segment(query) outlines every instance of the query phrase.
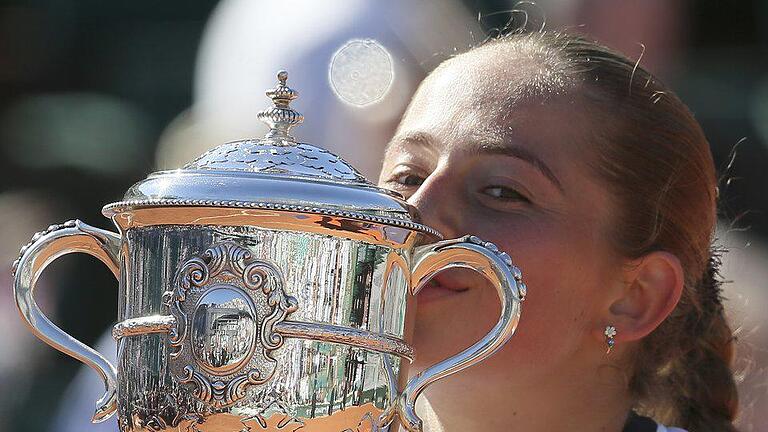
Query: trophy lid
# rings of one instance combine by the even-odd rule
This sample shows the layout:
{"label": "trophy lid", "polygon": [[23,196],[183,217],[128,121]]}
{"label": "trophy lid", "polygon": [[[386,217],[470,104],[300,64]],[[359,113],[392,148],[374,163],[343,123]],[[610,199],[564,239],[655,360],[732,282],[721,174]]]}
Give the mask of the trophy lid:
{"label": "trophy lid", "polygon": [[279,82],[277,87],[266,92],[274,105],[260,112],[257,117],[269,126],[270,130],[264,138],[233,141],[213,148],[180,169],[156,172],[129,188],[122,201],[110,204],[103,208],[104,215],[110,217],[142,208],[165,207],[249,208],[317,214],[397,226],[440,237],[436,231],[417,222],[415,209],[397,193],[377,187],[368,181],[346,161],[330,152],[310,144],[296,142],[289,130],[303,121],[303,116],[290,107],[290,102],[298,97],[298,92],[287,86],[288,72],[280,71],[277,76]]}

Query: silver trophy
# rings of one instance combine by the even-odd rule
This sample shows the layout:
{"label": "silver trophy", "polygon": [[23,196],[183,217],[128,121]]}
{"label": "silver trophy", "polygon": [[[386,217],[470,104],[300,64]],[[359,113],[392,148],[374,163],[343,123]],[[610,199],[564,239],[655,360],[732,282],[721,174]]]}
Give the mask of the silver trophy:
{"label": "silver trophy", "polygon": [[[526,288],[509,255],[473,236],[444,241],[438,232],[419,223],[414,209],[397,194],[372,185],[345,161],[320,148],[295,141],[288,131],[304,118],[288,104],[299,95],[286,85],[287,73],[278,73],[279,85],[266,93],[275,104],[258,115],[272,130],[262,139],[231,142],[214,148],[179,170],[156,172],[131,187],[122,201],[105,206],[102,213],[114,221],[119,233],[96,229],[77,220],[55,225],[35,235],[14,264],[15,303],[34,334],[44,342],[92,367],[103,379],[106,393],[96,402],[95,423],[118,413],[120,431],[378,431],[395,430],[400,423],[409,431],[421,431],[422,423],[414,409],[416,398],[430,384],[492,356],[511,336],[516,328]],[[498,322],[484,338],[462,352],[431,367],[406,382],[408,364],[416,354],[408,343],[413,319],[414,294],[437,272],[456,267],[470,268],[487,278],[497,289],[502,308]],[[103,261],[119,280],[118,322],[112,332],[118,343],[118,364],[114,366],[97,352],[71,337],[48,320],[34,301],[35,282],[47,265],[58,257],[73,252],[87,253]]]}

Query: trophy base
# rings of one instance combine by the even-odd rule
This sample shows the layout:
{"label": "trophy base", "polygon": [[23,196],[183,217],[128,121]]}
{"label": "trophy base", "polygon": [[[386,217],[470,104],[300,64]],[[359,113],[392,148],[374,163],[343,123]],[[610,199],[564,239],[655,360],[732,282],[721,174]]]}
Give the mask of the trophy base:
{"label": "trophy base", "polygon": [[[348,407],[325,416],[312,418],[299,418],[281,413],[274,413],[267,418],[260,414],[249,416],[238,415],[231,413],[222,413],[214,414],[199,420],[184,420],[174,427],[169,427],[161,430],[177,432],[253,432],[259,431],[274,432],[380,432],[382,428],[377,428],[376,423],[383,411],[370,403],[360,406]],[[143,428],[135,430],[136,432],[148,430]]]}

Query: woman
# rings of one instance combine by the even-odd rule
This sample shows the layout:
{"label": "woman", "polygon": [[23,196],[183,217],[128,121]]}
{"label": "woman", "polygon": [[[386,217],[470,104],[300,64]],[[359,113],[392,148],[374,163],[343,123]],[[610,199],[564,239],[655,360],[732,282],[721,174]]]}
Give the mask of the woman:
{"label": "woman", "polygon": [[[403,193],[420,211],[424,222],[451,238],[471,232],[509,252],[524,274],[529,291],[517,333],[501,351],[484,363],[437,383],[426,395],[444,431],[669,431],[661,423],[694,431],[731,431],[738,400],[730,367],[734,339],[723,314],[717,276],[718,259],[710,247],[716,220],[716,175],[708,144],[696,120],[675,95],[635,63],[583,38],[557,33],[535,33],[501,38],[446,61],[421,84],[387,150],[379,184]],[[456,270],[438,275],[419,297],[414,343],[418,356],[415,373],[471,344],[489,329],[499,314],[494,292],[472,273]]]}

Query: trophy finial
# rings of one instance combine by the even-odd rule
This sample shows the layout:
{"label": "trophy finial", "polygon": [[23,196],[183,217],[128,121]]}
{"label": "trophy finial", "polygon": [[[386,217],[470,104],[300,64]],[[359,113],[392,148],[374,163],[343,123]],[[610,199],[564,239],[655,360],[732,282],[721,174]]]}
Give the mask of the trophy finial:
{"label": "trophy finial", "polygon": [[285,85],[288,77],[288,75],[287,71],[283,70],[280,70],[277,75],[278,80],[279,80],[281,85]]}
{"label": "trophy finial", "polygon": [[299,96],[298,92],[287,86],[288,73],[284,70],[280,70],[277,75],[279,83],[277,87],[266,92],[266,95],[272,99],[274,106],[266,109],[258,113],[257,117],[269,126],[271,131],[265,137],[294,142],[294,138],[289,133],[290,128],[303,122],[303,115],[289,107],[290,102]]}

